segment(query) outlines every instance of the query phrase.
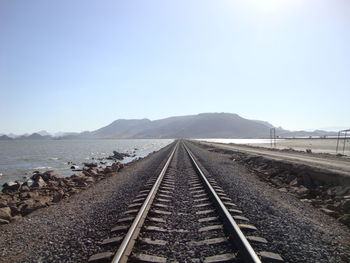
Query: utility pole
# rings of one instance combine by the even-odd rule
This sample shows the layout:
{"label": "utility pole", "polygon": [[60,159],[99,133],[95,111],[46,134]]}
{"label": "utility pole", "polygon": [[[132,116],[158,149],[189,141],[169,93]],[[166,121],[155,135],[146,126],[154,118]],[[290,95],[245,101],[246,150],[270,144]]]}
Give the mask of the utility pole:
{"label": "utility pole", "polygon": [[270,140],[271,148],[276,148],[276,129],[274,128],[270,128]]}

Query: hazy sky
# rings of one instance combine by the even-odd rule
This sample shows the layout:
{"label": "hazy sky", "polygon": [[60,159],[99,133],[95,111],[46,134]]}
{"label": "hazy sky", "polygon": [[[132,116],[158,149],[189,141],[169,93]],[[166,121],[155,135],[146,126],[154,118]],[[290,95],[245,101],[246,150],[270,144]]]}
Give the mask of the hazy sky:
{"label": "hazy sky", "polygon": [[49,131],[77,131],[97,129],[119,118],[148,118],[152,119],[205,112],[233,112],[246,118],[265,120],[288,129],[306,129],[333,126],[344,126],[350,128],[350,0],[255,0],[199,1],[183,0],[170,1],[135,0],[116,1],[62,0],[58,1],[36,0],[0,0],[0,132],[24,133],[45,129]]}

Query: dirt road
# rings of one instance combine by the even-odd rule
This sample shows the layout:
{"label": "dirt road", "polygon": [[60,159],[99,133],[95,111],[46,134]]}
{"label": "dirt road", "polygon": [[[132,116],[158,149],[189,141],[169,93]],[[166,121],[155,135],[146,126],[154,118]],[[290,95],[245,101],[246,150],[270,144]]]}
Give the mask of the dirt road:
{"label": "dirt road", "polygon": [[285,161],[297,163],[315,167],[321,169],[327,170],[331,172],[343,175],[350,177],[350,159],[341,157],[318,154],[307,153],[297,152],[289,152],[273,150],[265,149],[266,148],[248,146],[231,144],[212,143],[210,142],[200,142],[203,144],[209,146],[227,150],[231,150],[243,152],[251,154],[260,155],[270,159],[281,161]]}

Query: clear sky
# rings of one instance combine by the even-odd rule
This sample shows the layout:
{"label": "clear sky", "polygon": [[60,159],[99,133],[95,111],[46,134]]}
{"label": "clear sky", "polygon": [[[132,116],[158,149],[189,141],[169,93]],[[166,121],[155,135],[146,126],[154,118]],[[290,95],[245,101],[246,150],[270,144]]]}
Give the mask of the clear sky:
{"label": "clear sky", "polygon": [[102,127],[119,118],[142,118],[157,119],[170,116],[193,114],[203,112],[227,112],[236,113],[246,118],[268,121],[274,125],[293,130],[339,126],[350,128],[350,0],[177,0],[123,0],[62,0],[58,1],[36,0],[0,0],[0,133],[21,133],[41,130],[56,131],[75,131],[92,130]]}

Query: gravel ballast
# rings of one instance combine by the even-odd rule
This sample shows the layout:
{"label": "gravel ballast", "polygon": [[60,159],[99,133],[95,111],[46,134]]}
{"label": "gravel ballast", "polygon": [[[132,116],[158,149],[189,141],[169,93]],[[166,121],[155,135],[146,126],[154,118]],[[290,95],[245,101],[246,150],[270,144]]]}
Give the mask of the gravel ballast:
{"label": "gravel ballast", "polygon": [[197,143],[189,143],[191,149],[201,163],[206,172],[211,174],[223,188],[226,193],[236,202],[254,225],[258,228],[260,235],[268,240],[272,251],[281,255],[286,262],[350,262],[350,232],[348,228],[338,222],[333,218],[322,213],[308,204],[302,202],[295,197],[287,193],[282,193],[266,183],[259,180],[258,177],[251,173],[244,167],[232,161],[229,154],[216,153],[210,152],[204,147]]}
{"label": "gravel ballast", "polygon": [[10,224],[0,226],[0,262],[86,262],[89,256],[99,251],[98,243],[107,235],[116,222],[118,218],[131,202],[147,179],[156,173],[159,173],[173,145],[173,143],[141,160],[129,164],[120,172],[116,176],[110,177],[69,198],[62,201],[56,205],[41,209]]}
{"label": "gravel ballast", "polygon": [[[110,231],[114,226],[149,178],[160,172],[174,144],[172,144],[141,160],[129,164],[116,175],[101,181],[81,192],[52,206],[38,210],[7,225],[0,225],[0,262],[85,262],[93,254],[102,252],[99,243],[108,236]],[[281,192],[262,181],[243,166],[232,161],[229,154],[211,152],[197,143],[187,143],[191,150],[200,162],[205,173],[209,173],[250,220],[250,223],[258,227],[257,235],[269,241],[268,250],[280,254],[286,262],[350,262],[350,230],[332,218],[320,212],[308,204],[302,202],[290,194]]]}

